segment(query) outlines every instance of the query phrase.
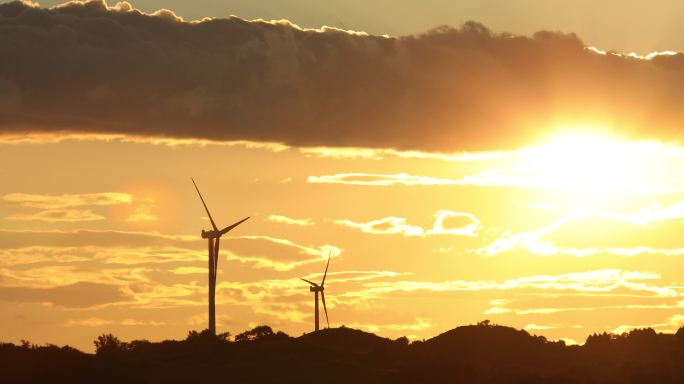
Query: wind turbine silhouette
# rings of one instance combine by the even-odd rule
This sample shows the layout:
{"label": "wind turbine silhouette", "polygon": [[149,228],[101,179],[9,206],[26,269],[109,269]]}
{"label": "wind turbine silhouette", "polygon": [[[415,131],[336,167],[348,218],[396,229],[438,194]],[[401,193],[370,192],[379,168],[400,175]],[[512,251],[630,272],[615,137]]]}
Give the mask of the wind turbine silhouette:
{"label": "wind turbine silhouette", "polygon": [[216,334],[215,311],[215,293],[219,251],[220,238],[227,233],[248,219],[248,217],[229,226],[221,230],[218,229],[196,184],[193,178],[191,179],[200,198],[214,230],[206,231],[202,228],[201,237],[208,239],[208,285],[209,309],[208,328],[211,334]]}
{"label": "wind turbine silhouette", "polygon": [[327,310],[325,300],[324,289],[324,285],[329,265],[331,252],[330,251],[324,275],[320,285],[306,279],[302,278],[300,279],[310,284],[310,292],[315,292],[315,331],[319,331],[319,308],[318,297],[320,292],[325,313],[326,317],[327,326],[329,329],[329,322]]}

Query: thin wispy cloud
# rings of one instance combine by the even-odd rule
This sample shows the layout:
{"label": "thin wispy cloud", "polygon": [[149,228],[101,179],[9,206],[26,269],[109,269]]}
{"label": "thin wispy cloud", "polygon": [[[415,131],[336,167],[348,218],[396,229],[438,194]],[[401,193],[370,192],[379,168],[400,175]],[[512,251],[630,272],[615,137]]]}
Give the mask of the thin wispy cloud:
{"label": "thin wispy cloud", "polygon": [[366,222],[357,222],[347,219],[328,220],[335,224],[359,230],[363,233],[385,235],[402,235],[408,237],[423,237],[439,235],[451,235],[458,236],[475,237],[480,227],[480,221],[472,214],[457,212],[446,210],[440,210],[435,215],[435,220],[432,228],[426,229],[420,226],[408,224],[408,219],[394,216],[373,220]]}
{"label": "thin wispy cloud", "polygon": [[404,173],[396,174],[379,174],[357,173],[347,173],[343,174],[316,176],[309,176],[306,182],[316,184],[340,184],[355,185],[378,186],[405,185],[405,186],[424,185],[463,185],[462,181],[449,179],[424,176],[417,176]]}
{"label": "thin wispy cloud", "polygon": [[385,235],[398,234],[409,237],[421,237],[425,235],[425,233],[422,227],[407,224],[407,219],[398,217],[389,217],[381,219],[373,220],[367,222],[356,222],[347,219],[335,220],[330,220],[335,224],[359,230],[365,233],[372,234],[378,234]]}
{"label": "thin wispy cloud", "polygon": [[68,319],[63,325],[66,327],[99,327],[112,324],[114,322],[111,320],[94,317],[88,317],[90,318],[78,319]]}
{"label": "thin wispy cloud", "polygon": [[291,225],[301,226],[305,227],[306,226],[310,226],[314,225],[313,219],[308,218],[304,218],[298,219],[289,217],[282,215],[277,215],[273,214],[268,216],[265,220],[270,222],[286,224]]}
{"label": "thin wispy cloud", "polygon": [[131,299],[121,287],[113,284],[107,284],[96,282],[81,281],[65,285],[60,285],[51,287],[9,286],[0,283],[0,301],[5,302],[25,304],[26,303],[37,303],[65,309],[82,311],[99,308],[116,303],[130,303]]}
{"label": "thin wispy cloud", "polygon": [[4,217],[8,220],[23,221],[34,221],[57,222],[69,222],[92,221],[105,220],[106,217],[95,213],[91,210],[65,209],[53,209],[25,214],[16,214]]}
{"label": "thin wispy cloud", "polygon": [[536,290],[544,291],[567,292],[576,294],[613,292],[623,288],[651,297],[671,298],[680,296],[683,292],[681,287],[674,286],[649,284],[647,283],[660,280],[661,276],[655,273],[638,271],[626,271],[615,269],[610,269],[552,275],[536,275],[517,278],[501,281],[477,281],[456,280],[437,282],[401,280],[402,281],[371,282],[364,284],[364,289],[357,292],[349,292],[344,295],[377,296],[383,296],[396,292],[432,291],[432,292],[487,291]]}
{"label": "thin wispy cloud", "polygon": [[[474,251],[481,256],[494,256],[518,250],[533,254],[550,256],[555,255],[590,256],[605,254],[622,256],[655,255],[675,256],[684,254],[684,249],[679,246],[666,247],[667,242],[659,242],[656,238],[649,236],[650,231],[662,230],[664,224],[675,225],[684,217],[684,203],[676,202],[666,206],[655,204],[632,213],[620,213],[590,209],[576,209],[564,214],[548,225],[532,230],[516,232],[511,230],[504,230],[492,242]],[[585,246],[578,239],[578,235],[586,237],[601,231],[612,231],[613,235],[601,241],[593,241],[591,246]],[[622,230],[628,236],[614,237]],[[562,231],[571,231],[568,235],[562,236]],[[574,242],[581,243],[577,246],[567,245]],[[644,241],[634,245],[634,241]]]}
{"label": "thin wispy cloud", "polygon": [[411,159],[426,159],[439,160],[453,162],[469,162],[484,161],[500,159],[503,155],[502,152],[453,153],[442,153],[418,151],[401,151],[393,149],[364,148],[342,147],[311,147],[307,148],[299,148],[298,151],[308,156],[313,157],[354,160],[382,160],[390,158]]}
{"label": "thin wispy cloud", "polygon": [[132,203],[134,198],[132,194],[113,192],[105,192],[103,193],[79,194],[64,194],[60,195],[44,194],[10,193],[2,196],[3,201],[30,208],[51,209],[69,208],[83,206],[105,206]]}
{"label": "thin wispy cloud", "polygon": [[135,205],[134,212],[124,220],[128,222],[141,222],[156,221],[160,219],[151,211],[155,201],[150,198],[137,198],[128,193],[110,192],[79,194],[63,194],[59,195],[45,194],[12,193],[3,195],[0,199],[11,205],[26,209],[39,209],[39,211],[12,214],[4,218],[8,220],[25,221],[70,222],[106,220],[105,216],[84,207],[104,207],[122,205]]}
{"label": "thin wispy cloud", "polygon": [[573,312],[587,312],[625,310],[638,311],[649,311],[682,310],[684,307],[684,301],[674,301],[670,300],[666,302],[651,304],[623,304],[613,305],[609,304],[605,305],[579,306],[568,305],[566,306],[559,305],[554,307],[534,307],[514,308],[506,306],[514,301],[501,305],[493,306],[486,310],[483,314],[492,315],[512,314],[524,316],[535,315],[549,315]]}
{"label": "thin wispy cloud", "polygon": [[[24,265],[49,261],[57,263],[67,263],[87,260],[99,262],[106,265],[149,265],[184,262],[203,262],[206,258],[205,244],[196,236],[173,236],[150,232],[94,231],[76,230],[78,231],[0,231],[0,255],[5,256],[0,261],[0,265]],[[329,251],[332,257],[338,257],[342,252],[341,248],[335,245],[325,244],[315,247],[298,244],[290,240],[268,236],[251,235],[234,237],[223,240],[220,257],[259,268],[287,271],[323,260]]]}
{"label": "thin wispy cloud", "polygon": [[152,212],[154,200],[150,198],[144,198],[138,205],[133,213],[125,219],[125,221],[138,223],[145,222],[149,222],[158,221],[161,219]]}
{"label": "thin wispy cloud", "polygon": [[331,257],[336,257],[340,255],[342,251],[339,247],[332,245],[326,244],[314,247],[298,244],[290,240],[266,236],[241,236],[239,237],[231,238],[224,243],[227,245],[228,260],[232,260],[246,264],[250,264],[257,268],[263,268],[272,269],[278,271],[288,271],[302,266],[319,262],[325,259],[326,255],[330,253]]}
{"label": "thin wispy cloud", "polygon": [[363,329],[369,332],[377,333],[390,330],[391,331],[400,331],[404,332],[411,331],[422,331],[433,327],[433,323],[430,319],[416,318],[414,323],[399,323],[377,324],[354,322],[345,325],[345,326],[357,329]]}

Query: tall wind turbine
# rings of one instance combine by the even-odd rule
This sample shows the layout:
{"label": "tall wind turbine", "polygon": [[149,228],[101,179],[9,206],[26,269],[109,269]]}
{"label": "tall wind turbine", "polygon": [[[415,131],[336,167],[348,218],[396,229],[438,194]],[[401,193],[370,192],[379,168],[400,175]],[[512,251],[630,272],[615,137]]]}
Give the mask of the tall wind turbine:
{"label": "tall wind turbine", "polygon": [[215,293],[219,251],[220,238],[227,233],[248,219],[248,217],[220,230],[218,229],[196,184],[193,178],[191,179],[200,198],[213,228],[213,230],[206,231],[202,228],[201,237],[208,239],[208,285],[209,309],[208,328],[211,334],[216,334],[215,313]]}
{"label": "tall wind turbine", "polygon": [[320,285],[306,279],[302,278],[300,279],[310,284],[310,292],[315,292],[315,331],[319,331],[319,308],[318,297],[320,292],[325,313],[327,325],[329,329],[329,322],[327,310],[325,300],[324,289],[324,285],[327,274],[328,269],[330,260],[330,251],[329,255],[323,278]]}

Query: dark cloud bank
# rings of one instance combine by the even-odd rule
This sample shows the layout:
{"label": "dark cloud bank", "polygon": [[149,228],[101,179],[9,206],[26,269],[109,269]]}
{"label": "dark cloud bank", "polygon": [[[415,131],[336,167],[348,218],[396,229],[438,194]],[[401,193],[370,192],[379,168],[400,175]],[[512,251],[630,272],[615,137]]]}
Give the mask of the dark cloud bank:
{"label": "dark cloud bank", "polygon": [[442,27],[420,35],[391,38],[361,35],[333,29],[303,30],[287,22],[246,21],[235,17],[185,23],[167,10],[148,16],[123,4],[109,8],[102,2],[92,1],[45,9],[18,2],[0,4],[0,133],[49,132],[63,131],[130,134],[179,138],[272,141],[298,146],[352,146],[449,151],[465,151],[507,148],[523,144],[561,122],[599,122],[611,124],[626,134],[677,140],[684,117],[684,54],[659,55],[649,60],[592,52],[575,35],[543,32],[527,37],[493,33],[478,23],[467,23],[458,29]]}

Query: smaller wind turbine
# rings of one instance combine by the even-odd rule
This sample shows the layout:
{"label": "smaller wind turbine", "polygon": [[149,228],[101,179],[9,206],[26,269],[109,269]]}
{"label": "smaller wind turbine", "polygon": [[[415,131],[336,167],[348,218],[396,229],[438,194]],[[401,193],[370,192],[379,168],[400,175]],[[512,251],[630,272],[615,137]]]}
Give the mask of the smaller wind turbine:
{"label": "smaller wind turbine", "polygon": [[315,292],[315,331],[319,331],[319,306],[318,297],[320,292],[323,305],[326,317],[327,326],[329,329],[329,322],[327,310],[325,300],[324,289],[324,285],[329,265],[331,253],[329,251],[329,255],[323,278],[320,285],[306,279],[302,278],[300,279],[310,284],[310,292]]}

